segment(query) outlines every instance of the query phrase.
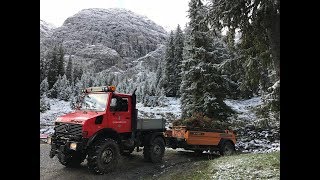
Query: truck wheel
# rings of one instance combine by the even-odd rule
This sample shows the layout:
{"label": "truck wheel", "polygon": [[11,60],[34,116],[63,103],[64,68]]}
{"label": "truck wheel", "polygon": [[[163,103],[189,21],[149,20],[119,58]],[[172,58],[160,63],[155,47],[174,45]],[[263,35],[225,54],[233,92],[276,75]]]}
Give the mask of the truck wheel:
{"label": "truck wheel", "polygon": [[103,140],[99,140],[95,143],[89,148],[87,161],[88,161],[88,170],[96,174],[104,174],[110,172],[116,168],[118,164],[120,154],[119,153],[119,148],[117,144],[114,140],[110,139],[105,139]]}
{"label": "truck wheel", "polygon": [[161,137],[157,137],[152,141],[150,145],[146,145],[144,148],[143,155],[144,153],[144,158],[148,161],[150,161],[154,163],[158,163],[161,162],[164,155],[165,148],[165,144],[162,138]]}
{"label": "truck wheel", "polygon": [[58,155],[59,162],[63,165],[67,167],[76,167],[80,165],[84,160],[86,156],[79,152],[72,152],[68,153],[64,152],[59,152]]}
{"label": "truck wheel", "polygon": [[231,155],[235,153],[235,148],[233,144],[229,141],[225,141],[227,142],[224,142],[220,148],[220,150],[219,150],[221,155],[223,156],[227,156]]}

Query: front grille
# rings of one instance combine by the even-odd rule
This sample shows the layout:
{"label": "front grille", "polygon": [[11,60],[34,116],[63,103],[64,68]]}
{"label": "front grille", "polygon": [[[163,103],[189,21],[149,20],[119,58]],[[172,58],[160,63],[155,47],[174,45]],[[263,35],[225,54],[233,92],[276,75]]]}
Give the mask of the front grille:
{"label": "front grille", "polygon": [[60,134],[64,134],[77,136],[81,136],[82,134],[82,126],[81,124],[77,124],[61,123],[56,123],[54,130],[55,130],[55,133]]}

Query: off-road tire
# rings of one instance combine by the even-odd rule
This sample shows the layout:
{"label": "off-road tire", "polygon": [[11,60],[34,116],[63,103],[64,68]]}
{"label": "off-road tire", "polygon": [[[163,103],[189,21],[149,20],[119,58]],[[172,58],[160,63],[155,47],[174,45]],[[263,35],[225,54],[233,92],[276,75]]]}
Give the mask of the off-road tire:
{"label": "off-road tire", "polygon": [[149,145],[145,145],[143,151],[144,156],[145,160],[149,161],[153,163],[157,163],[162,162],[162,159],[164,155],[165,148],[165,144],[164,140],[160,137],[156,137],[156,138],[152,140],[152,141]]}
{"label": "off-road tire", "polygon": [[232,143],[229,141],[225,141],[221,146],[219,150],[220,154],[220,155],[224,156],[228,156],[234,154],[235,152],[235,148],[233,144],[234,143]]}
{"label": "off-road tire", "polygon": [[67,167],[76,167],[80,166],[80,165],[84,160],[86,157],[85,155],[79,152],[59,152],[58,155],[59,162],[63,165]]}
{"label": "off-road tire", "polygon": [[97,141],[90,147],[89,148],[87,162],[88,160],[88,167],[89,171],[95,174],[104,174],[112,171],[117,167],[119,160],[120,155],[119,150],[118,144],[113,140],[108,138],[108,139],[99,140]]}

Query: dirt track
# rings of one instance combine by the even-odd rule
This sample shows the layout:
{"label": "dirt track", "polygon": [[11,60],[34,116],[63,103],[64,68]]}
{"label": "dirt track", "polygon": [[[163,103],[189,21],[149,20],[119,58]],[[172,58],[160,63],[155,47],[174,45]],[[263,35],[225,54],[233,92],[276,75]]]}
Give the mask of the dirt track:
{"label": "dirt track", "polygon": [[82,162],[81,167],[75,169],[71,168],[67,168],[59,163],[57,157],[52,158],[54,159],[49,158],[50,145],[46,144],[40,144],[40,179],[47,180],[51,179],[68,180],[76,179],[79,180],[100,180],[110,179],[114,180],[133,179],[154,179],[163,178],[166,174],[187,171],[190,167],[194,168],[196,166],[200,165],[201,161],[209,158],[211,159],[217,156],[212,156],[208,157],[208,155],[204,154],[201,156],[195,156],[193,152],[189,151],[179,151],[170,149],[166,149],[163,163],[155,164],[144,161],[142,151],[138,152],[133,152],[131,156],[127,157],[121,156],[121,158],[118,169],[111,173],[103,175],[93,175],[87,170],[86,161]]}

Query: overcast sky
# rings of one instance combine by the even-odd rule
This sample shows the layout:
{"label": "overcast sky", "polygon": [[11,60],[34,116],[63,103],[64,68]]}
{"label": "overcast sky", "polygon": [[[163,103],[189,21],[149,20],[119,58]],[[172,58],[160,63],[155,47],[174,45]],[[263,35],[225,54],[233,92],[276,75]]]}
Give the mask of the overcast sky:
{"label": "overcast sky", "polygon": [[123,8],[128,9],[138,14],[146,16],[169,31],[170,30],[174,30],[179,23],[183,30],[188,20],[187,16],[188,4],[189,0],[40,0],[40,19],[52,24],[53,24],[57,27],[61,26],[66,19],[71,16],[83,9],[90,8]]}

